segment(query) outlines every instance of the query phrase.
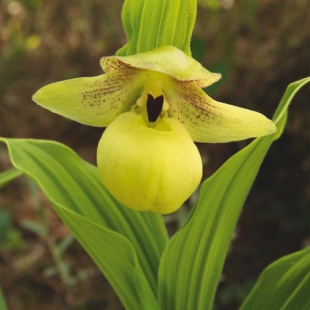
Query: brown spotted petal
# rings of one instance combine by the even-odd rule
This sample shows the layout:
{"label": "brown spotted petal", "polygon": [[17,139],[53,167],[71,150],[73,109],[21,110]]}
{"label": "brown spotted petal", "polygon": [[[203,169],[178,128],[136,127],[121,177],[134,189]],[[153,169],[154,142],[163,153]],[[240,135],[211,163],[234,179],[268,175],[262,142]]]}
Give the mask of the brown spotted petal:
{"label": "brown spotted petal", "polygon": [[100,76],[80,78],[68,80],[50,84],[42,88],[34,94],[33,99],[36,103],[58,114],[87,125],[101,127],[105,127],[111,123],[118,115],[129,110],[131,106],[135,103],[140,94],[143,87],[143,78],[140,70],[124,70],[122,71],[114,71]]}
{"label": "brown spotted petal", "polygon": [[256,112],[219,102],[214,100],[204,93],[201,89],[191,82],[181,82],[171,78],[170,85],[165,86],[164,94],[169,105],[169,114],[184,124],[192,138],[196,142],[213,143],[235,141],[267,135],[275,132],[276,128],[273,122],[261,114]]}

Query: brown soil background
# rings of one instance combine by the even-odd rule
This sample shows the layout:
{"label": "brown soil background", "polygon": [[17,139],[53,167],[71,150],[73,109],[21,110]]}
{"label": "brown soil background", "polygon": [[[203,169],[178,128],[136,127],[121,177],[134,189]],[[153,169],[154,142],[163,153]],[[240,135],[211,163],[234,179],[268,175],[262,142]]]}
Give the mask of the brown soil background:
{"label": "brown soil background", "polygon": [[[87,160],[94,163],[97,143],[103,130],[81,125],[46,111],[32,102],[31,97],[36,90],[49,83],[74,77],[99,75],[101,71],[98,62],[103,55],[111,55],[126,42],[120,19],[122,1],[95,0],[91,1],[31,0],[16,1],[2,0],[0,4],[0,137],[53,139],[67,144]],[[263,0],[259,1],[220,1],[224,5],[217,10],[205,4],[218,1],[200,1],[193,40],[193,53],[208,69],[223,73],[223,83],[212,89],[211,96],[217,100],[255,110],[271,118],[288,84],[310,75],[310,28],[309,20],[310,2],[306,0]],[[85,252],[77,242],[70,239],[70,234],[57,217],[46,199],[30,181],[23,176],[0,190],[0,215],[6,219],[6,230],[0,241],[0,282],[10,310],[72,310],[123,309],[112,289]],[[271,147],[245,205],[229,253],[216,299],[215,309],[226,310],[235,310],[248,292],[262,270],[275,259],[309,245],[307,207],[309,200],[308,177],[310,166],[308,153],[310,85],[302,89],[294,99],[289,111],[289,119],[283,136]],[[203,144],[197,146],[208,161],[205,167],[204,178],[208,177],[233,154],[245,146],[249,142],[240,142],[219,145]],[[0,172],[9,169],[10,165],[6,149],[0,145]],[[68,240],[68,246],[58,261],[52,250],[64,241]],[[180,213],[168,219],[170,229],[175,230],[181,218]],[[58,271],[60,265],[67,268],[62,275]],[[36,228],[43,228],[49,232],[44,235]],[[225,4],[234,3],[230,8],[224,8]]]}

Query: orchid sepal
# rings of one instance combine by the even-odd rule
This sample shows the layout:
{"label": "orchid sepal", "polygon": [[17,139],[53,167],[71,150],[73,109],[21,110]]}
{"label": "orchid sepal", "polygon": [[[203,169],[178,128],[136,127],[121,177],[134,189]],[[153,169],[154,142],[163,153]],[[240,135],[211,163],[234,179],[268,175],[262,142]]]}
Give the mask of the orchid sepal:
{"label": "orchid sepal", "polygon": [[103,69],[106,72],[117,70],[124,70],[132,68],[159,72],[167,75],[180,81],[192,81],[200,87],[203,88],[212,84],[219,80],[221,78],[221,74],[217,73],[213,73],[204,68],[201,64],[191,57],[185,54],[184,52],[173,46],[163,46],[147,52],[129,56],[117,56],[103,57],[100,62]]}

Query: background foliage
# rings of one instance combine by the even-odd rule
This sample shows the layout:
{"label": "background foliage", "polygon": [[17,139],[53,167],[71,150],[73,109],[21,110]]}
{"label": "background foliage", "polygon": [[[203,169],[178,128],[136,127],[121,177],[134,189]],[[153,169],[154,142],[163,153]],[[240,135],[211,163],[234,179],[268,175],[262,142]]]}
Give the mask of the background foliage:
{"label": "background foliage", "polygon": [[[54,139],[70,146],[90,162],[94,162],[97,143],[103,131],[76,124],[42,109],[31,102],[31,95],[40,87],[51,82],[73,77],[97,75],[101,73],[98,63],[101,56],[112,54],[126,42],[120,21],[121,1],[87,0],[71,1],[49,1],[31,0],[17,1],[1,0],[0,8],[0,136]],[[216,99],[259,111],[271,117],[287,85],[310,74],[309,52],[310,40],[307,24],[301,21],[306,20],[310,5],[307,0],[289,1],[215,1],[205,0],[200,2],[192,45],[193,55],[209,69],[223,74],[223,81],[208,90]],[[32,182],[25,178],[21,178],[1,191],[0,202],[0,273],[1,283],[10,309],[122,309],[111,288],[85,253],[60,222],[48,203]],[[245,206],[226,265],[217,298],[216,309],[230,310],[235,308],[245,296],[264,267],[281,256],[298,250],[308,243],[307,234],[307,176],[309,169],[307,142],[309,123],[308,114],[309,86],[306,86],[295,98],[290,110],[288,123],[284,135],[272,146]],[[198,145],[206,161],[204,177],[208,177],[232,154],[244,146],[246,142],[221,145]],[[167,218],[168,227],[172,234],[187,215],[186,208],[182,208],[180,212]],[[6,149],[0,148],[0,172],[10,167]]]}

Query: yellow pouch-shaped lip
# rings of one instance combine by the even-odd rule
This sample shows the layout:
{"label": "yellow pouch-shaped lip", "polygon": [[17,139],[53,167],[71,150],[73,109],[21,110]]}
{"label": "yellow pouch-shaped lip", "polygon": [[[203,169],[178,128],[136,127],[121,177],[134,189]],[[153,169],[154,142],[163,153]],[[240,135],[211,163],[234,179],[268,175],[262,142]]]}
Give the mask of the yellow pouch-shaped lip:
{"label": "yellow pouch-shaped lip", "polygon": [[174,118],[163,118],[152,128],[146,125],[142,116],[129,112],[122,114],[115,119],[105,131],[99,143],[97,154],[97,159],[100,176],[104,184],[114,197],[126,206],[138,211],[152,211],[164,214],[171,213],[177,210],[199,185],[202,175],[202,162],[198,151],[196,147],[184,126]]}

